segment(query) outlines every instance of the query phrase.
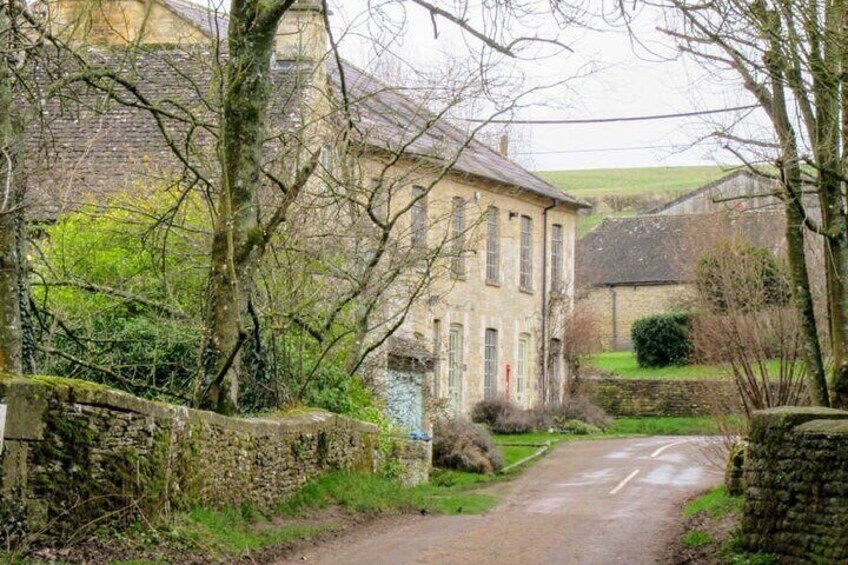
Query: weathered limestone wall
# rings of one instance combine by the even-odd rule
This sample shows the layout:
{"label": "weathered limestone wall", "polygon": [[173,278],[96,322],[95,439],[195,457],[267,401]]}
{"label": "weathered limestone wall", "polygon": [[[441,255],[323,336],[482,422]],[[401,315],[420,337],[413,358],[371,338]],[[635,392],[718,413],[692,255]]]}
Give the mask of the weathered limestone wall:
{"label": "weathered limestone wall", "polygon": [[48,378],[33,379],[0,378],[0,404],[6,404],[7,416],[0,465],[0,494],[7,507],[23,505],[30,531],[48,527],[49,532],[60,537],[96,519],[135,519],[139,511],[149,517],[172,509],[203,505],[215,507],[250,505],[265,512],[324,470],[345,469],[371,472],[375,466],[377,426],[320,411],[278,419],[240,419],[149,401],[80,381]]}
{"label": "weathered limestone wall", "polygon": [[777,554],[780,563],[800,563],[841,564],[848,562],[848,412],[817,408],[776,408],[755,413],[752,419],[749,446],[744,469],[745,498],[742,523],[743,539],[747,550]]}
{"label": "weathered limestone wall", "polygon": [[612,415],[629,417],[652,416],[707,416],[742,412],[742,406],[733,382],[728,380],[720,381],[712,380],[626,379],[611,377],[586,379],[582,384],[583,390],[594,402]]}
{"label": "weathered limestone wall", "polygon": [[598,287],[579,293],[578,302],[593,313],[598,320],[600,336],[605,347],[611,350],[631,350],[631,328],[635,321],[647,316],[668,312],[692,296],[694,291],[692,284],[664,284],[657,285]]}

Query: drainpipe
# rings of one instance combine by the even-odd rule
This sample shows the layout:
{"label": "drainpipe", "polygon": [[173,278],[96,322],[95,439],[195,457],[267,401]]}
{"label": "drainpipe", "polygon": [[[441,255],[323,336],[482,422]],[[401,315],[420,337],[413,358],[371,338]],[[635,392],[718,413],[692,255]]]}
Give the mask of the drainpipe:
{"label": "drainpipe", "polygon": [[549,394],[548,388],[549,384],[548,379],[548,361],[547,357],[548,353],[547,324],[548,313],[547,292],[547,264],[548,260],[547,243],[548,211],[556,207],[557,202],[554,198],[551,205],[545,208],[543,212],[543,247],[542,270],[543,274],[542,287],[542,327],[541,331],[542,347],[542,380],[543,404],[547,401]]}
{"label": "drainpipe", "polygon": [[612,351],[617,351],[618,347],[617,308],[617,294],[614,286],[610,286],[611,300],[612,335],[611,344]]}

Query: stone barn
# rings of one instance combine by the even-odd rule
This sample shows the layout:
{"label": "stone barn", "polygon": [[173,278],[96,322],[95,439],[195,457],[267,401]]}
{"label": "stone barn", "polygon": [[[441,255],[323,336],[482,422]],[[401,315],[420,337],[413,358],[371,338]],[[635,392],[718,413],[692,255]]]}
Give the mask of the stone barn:
{"label": "stone barn", "polygon": [[781,211],[740,213],[716,212],[708,214],[654,215],[607,219],[578,241],[576,266],[577,300],[595,313],[600,323],[600,332],[606,348],[614,350],[625,350],[631,348],[630,335],[632,323],[643,317],[668,311],[685,303],[694,293],[694,269],[698,259],[705,251],[723,239],[740,237],[780,255],[785,250],[784,235],[784,219]]}

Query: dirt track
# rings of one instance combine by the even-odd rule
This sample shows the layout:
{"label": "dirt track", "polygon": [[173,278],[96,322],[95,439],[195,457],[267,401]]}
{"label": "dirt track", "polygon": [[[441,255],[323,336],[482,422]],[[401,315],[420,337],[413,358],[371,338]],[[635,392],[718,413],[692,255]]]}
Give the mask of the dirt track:
{"label": "dirt track", "polygon": [[667,545],[676,533],[679,521],[679,504],[694,493],[719,483],[722,475],[706,463],[699,438],[649,438],[574,442],[560,446],[516,481],[496,486],[504,501],[484,516],[436,516],[402,520],[396,524],[380,523],[318,547],[302,551],[283,563],[358,564],[551,564],[653,564],[662,562]]}

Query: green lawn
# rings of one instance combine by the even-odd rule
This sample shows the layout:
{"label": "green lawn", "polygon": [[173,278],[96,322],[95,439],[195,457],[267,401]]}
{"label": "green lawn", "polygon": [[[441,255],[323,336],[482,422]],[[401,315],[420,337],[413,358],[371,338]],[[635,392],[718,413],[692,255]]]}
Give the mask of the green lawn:
{"label": "green lawn", "polygon": [[[633,352],[623,351],[625,352],[607,352],[590,357],[587,361],[588,366],[597,368],[606,373],[626,379],[659,379],[692,380],[704,379],[708,380],[730,378],[730,368],[726,366],[714,365],[690,365],[653,368],[640,367]],[[766,365],[770,375],[779,375],[780,360],[769,360]]]}
{"label": "green lawn", "polygon": [[545,180],[577,197],[616,195],[625,196],[659,194],[689,191],[724,176],[729,170],[714,166],[698,166],[696,167],[662,167],[578,170],[568,171],[540,171],[536,173]]}
{"label": "green lawn", "polygon": [[598,368],[604,372],[624,378],[637,379],[649,379],[653,378],[668,379],[718,379],[728,377],[730,372],[727,367],[708,365],[695,365],[673,366],[658,368],[649,368],[641,367],[637,364],[635,354],[629,351],[618,351],[616,352],[606,352],[590,357],[587,361],[587,365]]}

